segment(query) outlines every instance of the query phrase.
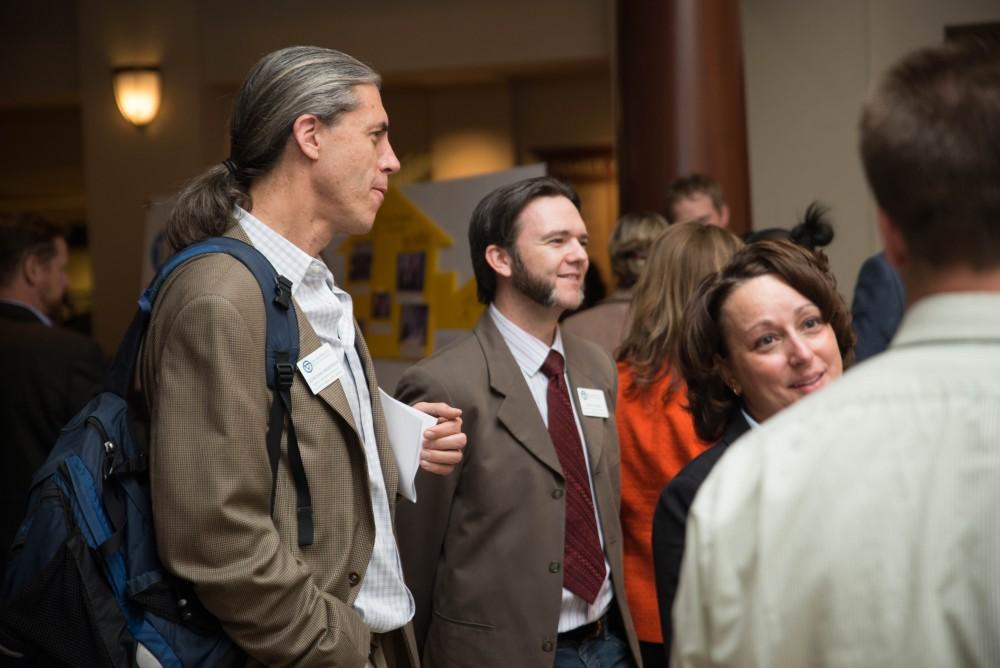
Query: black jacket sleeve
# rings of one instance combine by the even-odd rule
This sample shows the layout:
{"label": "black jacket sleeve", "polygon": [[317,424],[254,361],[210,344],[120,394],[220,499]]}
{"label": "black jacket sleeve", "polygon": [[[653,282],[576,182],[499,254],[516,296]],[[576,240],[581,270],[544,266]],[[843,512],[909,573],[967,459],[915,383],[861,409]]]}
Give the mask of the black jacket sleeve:
{"label": "black jacket sleeve", "polygon": [[661,626],[665,651],[669,657],[672,638],[672,622],[671,618],[672,606],[676,595],[684,549],[687,515],[699,486],[699,481],[679,473],[662,492],[654,513],[652,540],[655,578]]}

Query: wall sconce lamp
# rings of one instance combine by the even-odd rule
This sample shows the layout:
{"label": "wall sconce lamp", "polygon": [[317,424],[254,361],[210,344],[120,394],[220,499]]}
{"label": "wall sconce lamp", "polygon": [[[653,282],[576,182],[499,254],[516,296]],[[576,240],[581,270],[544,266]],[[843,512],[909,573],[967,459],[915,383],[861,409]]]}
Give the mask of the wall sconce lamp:
{"label": "wall sconce lamp", "polygon": [[161,74],[158,67],[133,67],[116,67],[112,73],[114,93],[117,106],[123,117],[137,127],[143,127],[154,119],[159,109],[161,97]]}

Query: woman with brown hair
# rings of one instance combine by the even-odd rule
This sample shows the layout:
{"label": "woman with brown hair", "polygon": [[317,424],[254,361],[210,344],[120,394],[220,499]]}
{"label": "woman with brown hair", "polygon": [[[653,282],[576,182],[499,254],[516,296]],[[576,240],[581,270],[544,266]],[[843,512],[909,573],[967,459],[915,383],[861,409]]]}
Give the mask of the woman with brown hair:
{"label": "woman with brown hair", "polygon": [[680,371],[685,379],[695,431],[700,438],[716,444],[691,461],[667,485],[658,501],[653,522],[653,551],[662,629],[668,656],[671,639],[671,613],[683,554],[687,514],[699,487],[726,449],[749,429],[770,418],[774,414],[839,377],[852,360],[855,340],[848,309],[839,294],[825,256],[782,239],[752,243],[737,253],[721,272],[702,283],[685,310],[683,338],[678,355]]}
{"label": "woman with brown hair", "polygon": [[679,223],[668,228],[651,246],[643,273],[635,289],[628,332],[618,354],[619,385],[616,413],[621,455],[622,522],[626,592],[645,665],[665,665],[654,584],[650,528],[658,493],[676,472],[708,445],[694,434],[691,415],[683,409],[687,399],[684,383],[676,369],[683,309],[701,280],[722,267],[743,244],[736,236],[721,228],[694,223]]}

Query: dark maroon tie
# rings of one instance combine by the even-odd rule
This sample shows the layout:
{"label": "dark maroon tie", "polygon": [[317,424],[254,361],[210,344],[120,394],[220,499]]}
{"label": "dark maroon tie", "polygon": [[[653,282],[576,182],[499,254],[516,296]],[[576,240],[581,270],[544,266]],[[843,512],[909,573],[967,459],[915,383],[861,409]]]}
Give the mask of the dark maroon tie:
{"label": "dark maroon tie", "polygon": [[605,578],[605,562],[596,526],[594,506],[584,454],[564,378],[564,359],[555,349],[550,351],[540,370],[549,378],[547,393],[548,417],[548,430],[557,453],[566,481],[566,496],[564,559],[564,587],[591,604],[595,601]]}

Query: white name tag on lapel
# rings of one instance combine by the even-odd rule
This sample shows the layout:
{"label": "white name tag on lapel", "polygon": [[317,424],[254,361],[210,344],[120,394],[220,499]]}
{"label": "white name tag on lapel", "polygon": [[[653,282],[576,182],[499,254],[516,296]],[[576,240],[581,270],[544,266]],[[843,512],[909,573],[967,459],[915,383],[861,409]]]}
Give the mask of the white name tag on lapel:
{"label": "white name tag on lapel", "polygon": [[343,373],[343,368],[340,362],[338,352],[327,343],[323,343],[319,348],[309,355],[299,360],[297,366],[307,383],[311,391],[316,394],[341,377]]}
{"label": "white name tag on lapel", "polygon": [[608,418],[609,414],[603,390],[588,388],[577,388],[581,409],[584,415],[590,417]]}

